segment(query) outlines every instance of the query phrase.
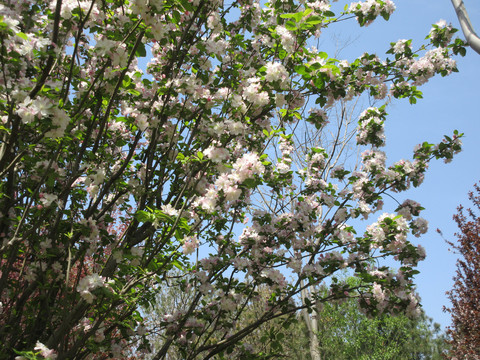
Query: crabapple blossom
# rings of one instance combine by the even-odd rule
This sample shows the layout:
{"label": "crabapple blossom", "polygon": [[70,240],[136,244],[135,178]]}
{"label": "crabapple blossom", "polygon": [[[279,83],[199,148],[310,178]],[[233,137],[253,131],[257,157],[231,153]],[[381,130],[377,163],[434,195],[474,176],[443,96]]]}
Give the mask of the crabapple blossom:
{"label": "crabapple blossom", "polygon": [[77,290],[80,294],[80,295],[86,302],[91,304],[95,298],[95,295],[92,294],[91,291],[105,286],[105,279],[98,274],[92,274],[86,276],[81,279],[77,286]]}
{"label": "crabapple blossom", "polygon": [[227,159],[230,155],[228,150],[224,148],[211,146],[205,150],[204,153],[207,157],[213,161],[213,162],[218,163],[222,162]]}
{"label": "crabapple blossom", "polygon": [[35,350],[41,353],[39,354],[44,357],[46,359],[56,359],[57,357],[56,351],[49,349],[43,344],[40,342],[38,340],[34,349]]}
{"label": "crabapple blossom", "polygon": [[277,26],[276,31],[280,38],[281,43],[285,50],[290,53],[294,52],[295,48],[295,39],[294,35],[283,26]]}
{"label": "crabapple blossom", "polygon": [[183,240],[183,246],[182,244],[183,253],[187,255],[191,254],[192,253],[198,248],[199,244],[199,242],[197,238],[197,235],[193,235],[193,236],[188,237]]}
{"label": "crabapple blossom", "polygon": [[400,54],[404,52],[405,52],[406,48],[411,48],[411,46],[412,45],[408,44],[408,40],[402,39],[400,40],[398,40],[393,47],[393,52],[396,54]]}
{"label": "crabapple blossom", "polygon": [[275,82],[279,81],[284,87],[288,78],[288,74],[285,68],[281,63],[269,62],[266,65],[266,72],[265,79],[270,82]]}

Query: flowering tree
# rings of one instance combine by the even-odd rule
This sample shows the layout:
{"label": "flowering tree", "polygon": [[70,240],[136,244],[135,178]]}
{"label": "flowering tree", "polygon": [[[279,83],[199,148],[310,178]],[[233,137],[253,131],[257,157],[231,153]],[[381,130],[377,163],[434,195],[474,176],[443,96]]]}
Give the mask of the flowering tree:
{"label": "flowering tree", "polygon": [[480,359],[480,305],[479,301],[480,295],[480,220],[477,215],[480,208],[480,186],[476,184],[475,192],[469,192],[469,198],[475,206],[475,210],[469,209],[465,210],[461,205],[458,209],[458,213],[454,217],[461,232],[457,235],[458,243],[448,242],[451,247],[458,252],[461,258],[457,260],[457,269],[453,289],[447,294],[453,306],[445,310],[452,315],[452,327],[448,329],[452,347],[449,358],[454,359]]}
{"label": "flowering tree", "polygon": [[[220,1],[186,0],[91,0],[9,1],[0,5],[0,84],[1,88],[0,201],[0,357],[74,359],[124,357],[124,351],[135,349],[137,359],[149,351],[148,326],[138,308],[153,303],[158,288],[174,286],[189,295],[187,305],[165,315],[158,329],[164,340],[152,358],[162,360],[173,346],[186,358],[255,358],[251,347],[242,341],[253,330],[272,319],[349,295],[352,289],[335,281],[337,271],[350,267],[363,283],[352,292],[364,310],[374,315],[386,311],[420,313],[412,282],[417,262],[426,254],[406,239],[409,231],[418,236],[426,231],[426,222],[418,217],[422,207],[408,199],[393,212],[381,215],[361,234],[345,222],[357,218],[369,218],[382,207],[382,195],[420,185],[429,162],[433,158],[451,159],[461,146],[458,132],[436,145],[424,143],[415,148],[412,161],[402,160],[387,165],[385,154],[379,150],[385,143],[383,130],[387,115],[385,105],[363,110],[355,132],[356,143],[366,148],[359,169],[334,166],[338,148],[304,147],[303,162],[294,162],[292,154],[302,143],[302,136],[314,129],[328,133],[327,109],[364,93],[387,103],[387,95],[414,101],[422,95],[417,87],[436,74],[447,75],[457,70],[451,56],[465,51],[462,40],[451,41],[455,30],[445,24],[434,25],[425,44],[415,51],[410,40],[394,42],[385,61],[367,52],[351,63],[335,59],[309,45],[309,39],[320,35],[321,29],[351,18],[364,27],[380,16],[388,20],[396,6],[389,0],[372,0],[351,4],[335,14],[326,0],[313,2],[274,1],[263,4],[250,0],[225,4]],[[270,293],[262,315],[246,323],[236,321],[267,285]],[[301,290],[332,278],[329,294],[314,293],[300,301]],[[398,272],[371,264],[389,255],[398,261]],[[285,279],[284,268],[291,272],[293,281]],[[184,275],[169,277],[175,267]]]}

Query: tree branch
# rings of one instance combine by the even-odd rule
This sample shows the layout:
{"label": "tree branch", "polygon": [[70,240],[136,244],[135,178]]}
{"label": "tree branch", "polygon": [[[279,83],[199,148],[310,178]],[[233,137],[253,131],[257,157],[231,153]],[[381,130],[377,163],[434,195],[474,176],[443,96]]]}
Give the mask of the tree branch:
{"label": "tree branch", "polygon": [[451,0],[457,15],[458,20],[459,20],[462,30],[467,42],[471,47],[474,51],[480,54],[480,38],[474,30],[468,15],[468,13],[464,5],[463,0]]}

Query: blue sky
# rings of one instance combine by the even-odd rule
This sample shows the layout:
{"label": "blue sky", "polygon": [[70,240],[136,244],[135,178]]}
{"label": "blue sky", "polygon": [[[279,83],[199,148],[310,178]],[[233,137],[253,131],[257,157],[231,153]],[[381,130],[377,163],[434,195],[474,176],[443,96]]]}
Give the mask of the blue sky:
{"label": "blue sky", "polygon": [[[430,231],[418,240],[427,249],[427,258],[419,267],[420,273],[417,277],[418,290],[426,313],[443,326],[450,325],[450,316],[442,312],[442,306],[450,304],[444,293],[452,287],[455,270],[456,255],[449,251],[446,243],[435,230],[440,227],[446,239],[453,240],[457,229],[452,217],[459,204],[468,205],[467,194],[472,188],[474,183],[480,180],[479,158],[480,154],[480,116],[476,106],[480,101],[480,56],[470,49],[465,58],[457,57],[459,73],[455,73],[446,78],[436,77],[421,88],[424,98],[415,105],[410,105],[407,100],[397,100],[386,110],[389,114],[386,125],[387,146],[386,151],[390,161],[396,161],[402,158],[410,158],[415,145],[424,141],[437,142],[457,129],[465,134],[463,141],[465,149],[449,164],[445,164],[441,161],[433,162],[421,187],[400,195],[396,198],[401,202],[407,197],[420,202],[426,209],[422,215],[430,222]],[[331,43],[332,33],[345,40],[356,40],[343,50],[341,58],[357,57],[366,51],[371,53],[375,52],[382,58],[390,43],[402,39],[413,39],[413,45],[420,45],[431,28],[431,24],[443,19],[460,29],[453,7],[450,0],[396,0],[397,9],[388,22],[379,19],[364,30],[352,24],[332,29],[322,35],[322,44]],[[474,25],[480,33],[480,3],[466,0],[465,4]],[[459,31],[458,35],[463,38],[463,34]]]}

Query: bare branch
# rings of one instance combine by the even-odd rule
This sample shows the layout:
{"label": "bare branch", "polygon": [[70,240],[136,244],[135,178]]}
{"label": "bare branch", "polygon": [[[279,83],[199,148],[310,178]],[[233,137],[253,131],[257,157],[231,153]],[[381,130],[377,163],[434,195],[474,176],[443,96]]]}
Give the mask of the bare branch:
{"label": "bare branch", "polygon": [[464,35],[468,43],[474,51],[480,54],[480,37],[476,33],[473,27],[469,18],[468,13],[466,9],[462,0],[451,0],[455,10],[462,29]]}

